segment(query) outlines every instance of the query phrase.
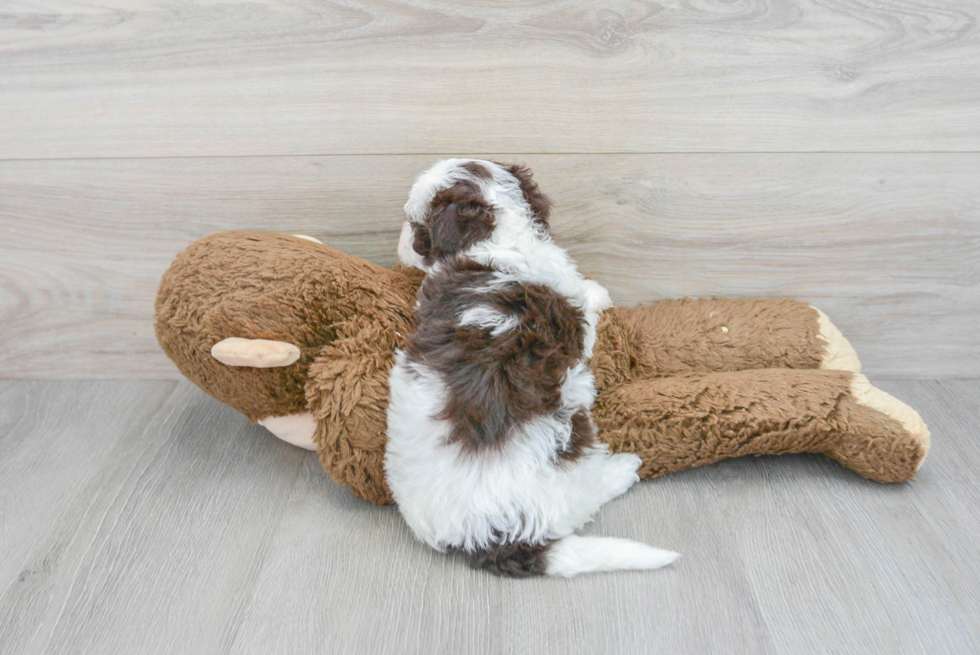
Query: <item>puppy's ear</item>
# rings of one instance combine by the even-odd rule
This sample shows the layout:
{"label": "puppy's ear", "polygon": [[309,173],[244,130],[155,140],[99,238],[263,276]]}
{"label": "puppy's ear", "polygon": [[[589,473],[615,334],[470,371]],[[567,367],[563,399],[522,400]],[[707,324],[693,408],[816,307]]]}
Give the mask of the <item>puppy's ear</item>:
{"label": "puppy's ear", "polygon": [[508,166],[504,166],[519,182],[525,200],[530,207],[535,219],[547,229],[549,228],[549,220],[552,202],[545,194],[541,192],[537,184],[533,179],[531,169],[519,164],[515,164]]}
{"label": "puppy's ear", "polygon": [[445,190],[438,192],[431,203],[426,222],[429,242],[429,252],[424,255],[426,264],[430,264],[436,259],[462,252],[474,244],[487,238],[492,234],[494,226],[494,215],[492,206],[484,199],[479,189],[474,183],[464,180]]}

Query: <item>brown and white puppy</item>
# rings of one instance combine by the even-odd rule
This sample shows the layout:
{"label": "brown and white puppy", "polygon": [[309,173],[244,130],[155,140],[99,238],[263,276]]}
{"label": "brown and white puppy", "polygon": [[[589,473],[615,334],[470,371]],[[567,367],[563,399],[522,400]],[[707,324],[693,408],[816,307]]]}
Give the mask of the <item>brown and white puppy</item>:
{"label": "brown and white puppy", "polygon": [[594,379],[587,365],[594,343],[599,313],[611,305],[607,291],[594,282],[584,279],[567,253],[553,242],[548,225],[550,204],[524,168],[477,160],[453,159],[439,162],[416,181],[405,207],[407,221],[398,250],[402,261],[428,272],[417,301],[418,328],[398,354],[390,376],[386,477],[400,511],[417,537],[438,550],[459,549],[468,553],[476,565],[503,575],[573,575],[589,571],[660,568],[676,559],[677,554],[627,540],[573,535],[605,503],[626,491],[636,480],[640,459],[632,454],[610,454],[606,445],[596,439],[589,409],[595,400]]}

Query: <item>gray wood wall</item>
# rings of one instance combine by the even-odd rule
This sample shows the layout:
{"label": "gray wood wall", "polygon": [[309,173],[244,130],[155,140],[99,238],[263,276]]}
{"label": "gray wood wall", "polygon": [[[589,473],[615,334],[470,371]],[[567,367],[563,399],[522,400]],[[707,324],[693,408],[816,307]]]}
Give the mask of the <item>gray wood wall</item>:
{"label": "gray wood wall", "polygon": [[870,375],[884,377],[980,377],[980,4],[970,0],[845,3],[806,0],[564,1],[489,3],[411,0],[192,3],[124,0],[92,4],[27,0],[3,8],[0,23],[0,378],[176,378],[180,375],[158,350],[152,333],[152,304],[157,281],[173,256],[194,239],[219,230],[244,228],[306,233],[379,263],[392,264],[404,197],[414,176],[442,155],[472,155],[527,162],[556,203],[555,235],[623,304],[687,295],[796,297],[820,305],[853,341]]}

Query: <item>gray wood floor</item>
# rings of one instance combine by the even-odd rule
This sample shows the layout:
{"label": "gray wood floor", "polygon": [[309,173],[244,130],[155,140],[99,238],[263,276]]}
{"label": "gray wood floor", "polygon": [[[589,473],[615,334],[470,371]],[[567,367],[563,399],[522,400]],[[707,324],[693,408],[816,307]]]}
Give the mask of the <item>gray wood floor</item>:
{"label": "gray wood floor", "polygon": [[279,442],[186,382],[0,381],[0,653],[530,653],[976,653],[980,648],[980,486],[975,471],[980,458],[980,381],[888,381],[880,385],[918,408],[933,430],[934,447],[916,482],[891,487],[871,483],[816,455],[735,460],[646,482],[605,508],[588,532],[637,538],[684,553],[677,565],[658,572],[601,574],[570,580],[502,580],[469,570],[462,561],[434,553],[416,543],[394,510],[367,505],[329,481],[312,455]]}

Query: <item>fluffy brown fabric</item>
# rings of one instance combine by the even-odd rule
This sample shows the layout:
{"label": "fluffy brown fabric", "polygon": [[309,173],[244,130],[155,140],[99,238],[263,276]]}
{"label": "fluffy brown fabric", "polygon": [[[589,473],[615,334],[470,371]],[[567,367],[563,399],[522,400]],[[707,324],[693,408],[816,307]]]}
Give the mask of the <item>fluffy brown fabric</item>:
{"label": "fluffy brown fabric", "polygon": [[599,391],[632,380],[691,374],[777,368],[814,369],[819,367],[825,345],[819,337],[818,314],[809,304],[786,300],[748,299],[724,299],[698,300],[686,298],[627,308],[616,307],[604,313],[598,326],[599,335],[591,364]]}
{"label": "fluffy brown fabric", "polygon": [[812,369],[818,367],[823,350],[817,342],[818,326],[817,313],[807,304],[788,300],[744,299],[714,299],[709,302],[685,298],[617,310],[629,331],[629,339],[636,362],[632,374],[636,379],[693,373],[735,371],[768,368]]}
{"label": "fluffy brown fabric", "polygon": [[[349,486],[355,494],[377,504],[392,502],[383,474],[388,375],[394,352],[414,330],[414,301],[422,273],[405,269],[387,270],[326,246],[293,237],[257,232],[228,232],[204,238],[179,255],[162,280],[156,304],[159,344],[185,375],[212,396],[238,409],[252,421],[311,410],[318,421],[314,437],[322,464],[336,482]],[[815,309],[802,302],[760,300],[687,300],[608,310],[601,319],[592,363],[600,395],[592,412],[600,437],[618,451],[633,451],[644,460],[641,476],[650,477],[746,454],[823,453],[871,479],[887,483],[910,479],[927,448],[890,417],[854,401],[849,390],[850,372],[815,370],[824,353]],[[287,341],[300,347],[303,356],[289,367],[266,369],[226,366],[211,358],[210,347],[232,336]]]}
{"label": "fluffy brown fabric", "polygon": [[898,422],[851,399],[850,385],[853,374],[845,371],[772,369],[696,374],[640,380],[623,384],[599,396],[593,412],[602,439],[616,452],[637,452],[644,459],[639,475],[647,478],[739,456],[793,453],[823,453],[868,478],[881,482],[898,482],[910,479],[925,455],[924,446],[908,434]]}
{"label": "fluffy brown fabric", "polygon": [[[293,237],[259,232],[227,232],[201,239],[178,256],[161,281],[156,304],[156,332],[160,345],[185,376],[215,398],[238,409],[252,422],[268,417],[312,411],[317,419],[316,441],[321,462],[336,482],[350,486],[357,495],[377,503],[392,502],[383,478],[387,377],[395,350],[414,329],[414,296],[423,275],[416,271],[384,269],[326,246]],[[239,336],[287,341],[300,347],[303,356],[289,367],[267,369],[225,366],[210,356],[211,347],[226,336]]]}

